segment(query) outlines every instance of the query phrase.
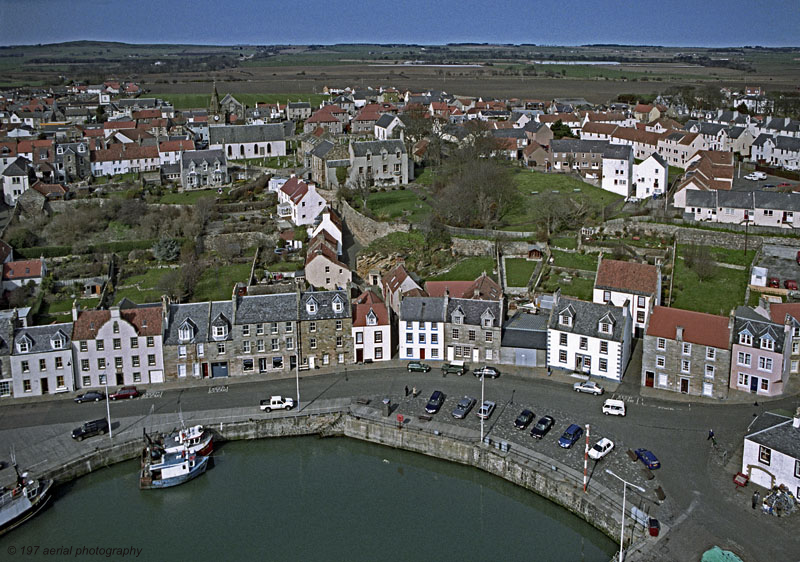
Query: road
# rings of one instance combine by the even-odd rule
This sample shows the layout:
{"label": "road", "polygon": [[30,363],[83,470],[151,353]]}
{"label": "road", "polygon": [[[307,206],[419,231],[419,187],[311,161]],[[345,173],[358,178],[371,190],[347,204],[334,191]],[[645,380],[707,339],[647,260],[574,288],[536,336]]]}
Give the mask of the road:
{"label": "road", "polygon": [[[615,443],[615,449],[597,464],[590,462],[590,482],[599,480],[615,491],[620,483],[604,472],[606,468],[646,489],[645,495],[655,516],[674,528],[664,549],[663,560],[696,559],[702,551],[716,544],[733,550],[748,559],[788,559],[800,551],[800,541],[784,520],[753,514],[748,501],[753,490],[736,491],[730,479],[737,470],[736,455],[741,449],[743,437],[754,415],[767,409],[765,405],[739,404],[701,405],[640,397],[638,385],[627,383],[601,397],[573,392],[568,377],[526,377],[504,374],[497,379],[485,380],[485,399],[497,402],[497,409],[484,426],[491,439],[519,443],[579,470],[583,470],[583,439],[571,449],[561,449],[555,441],[570,423],[590,424],[591,444],[606,436]],[[362,396],[376,400],[388,396],[397,406],[395,413],[413,418],[424,413],[425,403],[433,390],[440,390],[448,396],[436,420],[479,430],[478,406],[463,420],[456,420],[449,414],[464,394],[481,399],[481,381],[470,374],[442,376],[437,368],[426,374],[407,372],[401,367],[306,376],[300,377],[301,411],[324,400]],[[111,403],[112,418],[143,418],[155,414],[193,413],[230,408],[252,408],[257,413],[259,399],[274,395],[296,396],[296,383],[294,377],[267,381],[238,381],[150,392],[141,398]],[[7,451],[12,443],[19,453],[27,446],[15,438],[15,429],[62,424],[76,424],[106,415],[105,402],[74,404],[69,396],[59,400],[4,405],[0,410],[0,448]],[[542,441],[533,440],[527,431],[517,431],[512,423],[523,407],[533,410],[537,418],[549,414],[557,420],[553,429]],[[663,463],[652,481],[646,479],[640,463],[630,461],[625,451],[644,447],[654,452]],[[609,396],[627,401],[627,417],[603,416],[601,410],[602,401]],[[794,410],[797,400],[789,398],[769,403],[769,409]],[[660,486],[666,492],[666,500],[655,506],[655,489]],[[708,429],[714,429],[720,446],[715,449],[707,439]],[[405,396],[405,387],[419,389],[417,398]],[[77,446],[64,431],[65,446]],[[636,494],[629,491],[629,501],[636,501]],[[773,537],[766,546],[762,537]]]}

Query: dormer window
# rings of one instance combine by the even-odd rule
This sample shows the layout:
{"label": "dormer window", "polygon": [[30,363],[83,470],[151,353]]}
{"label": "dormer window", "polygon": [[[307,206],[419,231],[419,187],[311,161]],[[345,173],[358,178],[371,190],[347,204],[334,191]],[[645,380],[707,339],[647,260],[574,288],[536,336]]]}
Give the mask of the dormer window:
{"label": "dormer window", "polygon": [[221,325],[216,325],[218,326],[213,326],[212,331],[212,333],[215,338],[219,338],[226,337],[227,335],[227,326]]}
{"label": "dormer window", "polygon": [[63,349],[64,345],[64,340],[59,335],[51,340],[51,345],[54,350],[58,350]]}
{"label": "dormer window", "polygon": [[366,318],[366,321],[367,325],[372,326],[377,325],[377,318],[373,311],[371,309]]}
{"label": "dormer window", "polygon": [[601,333],[610,334],[611,332],[611,324],[610,324],[606,322],[601,322],[600,324],[600,328],[599,328]]}
{"label": "dormer window", "polygon": [[113,321],[113,332],[114,334],[118,334],[119,332],[119,324],[116,320],[114,323]]}
{"label": "dormer window", "polygon": [[315,300],[313,299],[309,299],[306,304],[307,313],[310,314],[316,314],[317,310],[317,304]]}
{"label": "dormer window", "polygon": [[194,331],[192,326],[187,322],[180,326],[178,332],[180,342],[185,342],[191,340],[194,335]]}
{"label": "dormer window", "polygon": [[749,333],[745,332],[741,332],[739,338],[739,343],[742,345],[748,345],[748,346],[752,345],[752,337]]}
{"label": "dormer window", "polygon": [[26,339],[19,341],[18,343],[18,351],[21,353],[26,353],[31,350],[30,349],[30,345],[28,340]]}
{"label": "dormer window", "polygon": [[452,318],[454,324],[461,325],[463,322],[463,317],[460,315],[458,315],[454,314]]}
{"label": "dormer window", "polygon": [[567,314],[563,314],[559,316],[559,323],[564,326],[572,326],[572,317]]}
{"label": "dormer window", "polygon": [[774,349],[774,340],[772,340],[772,338],[767,337],[763,337],[761,338],[760,339],[760,345],[761,349],[763,349],[773,351]]}
{"label": "dormer window", "polygon": [[337,297],[335,297],[332,304],[334,312],[338,312],[336,313],[342,312],[343,308],[343,304],[341,300]]}

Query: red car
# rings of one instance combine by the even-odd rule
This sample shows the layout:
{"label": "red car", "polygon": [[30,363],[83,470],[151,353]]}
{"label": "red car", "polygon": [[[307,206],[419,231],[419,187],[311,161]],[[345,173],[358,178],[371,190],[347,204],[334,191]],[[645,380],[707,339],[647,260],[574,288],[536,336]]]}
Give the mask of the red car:
{"label": "red car", "polygon": [[788,279],[784,281],[784,288],[790,290],[798,290],[798,285],[797,281],[793,280],[788,280]]}
{"label": "red car", "polygon": [[114,393],[110,394],[109,397],[112,401],[119,399],[132,399],[137,397],[141,394],[135,386],[123,386]]}
{"label": "red car", "polygon": [[778,188],[784,188],[791,187],[791,184],[786,182],[782,182],[777,185]]}
{"label": "red car", "polygon": [[770,277],[768,280],[768,286],[774,288],[778,288],[780,287],[780,283],[779,278],[775,277]]}

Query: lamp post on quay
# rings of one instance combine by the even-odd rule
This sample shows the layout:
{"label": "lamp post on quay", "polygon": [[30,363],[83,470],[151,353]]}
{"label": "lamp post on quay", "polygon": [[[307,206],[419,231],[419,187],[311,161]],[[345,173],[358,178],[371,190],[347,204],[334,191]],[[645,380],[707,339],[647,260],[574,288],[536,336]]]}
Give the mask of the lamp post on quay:
{"label": "lamp post on quay", "polygon": [[620,548],[618,562],[623,562],[624,552],[623,544],[624,540],[625,518],[625,512],[626,494],[627,486],[630,486],[638,490],[642,493],[646,492],[644,489],[623,479],[607,468],[605,472],[623,482],[623,499],[622,508],[621,525]]}

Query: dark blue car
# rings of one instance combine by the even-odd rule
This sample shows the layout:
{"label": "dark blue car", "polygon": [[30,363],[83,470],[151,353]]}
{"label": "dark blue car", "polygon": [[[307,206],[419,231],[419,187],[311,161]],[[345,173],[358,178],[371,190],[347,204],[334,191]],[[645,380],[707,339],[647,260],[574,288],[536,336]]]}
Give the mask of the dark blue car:
{"label": "dark blue car", "polygon": [[560,438],[559,437],[558,444],[563,448],[569,448],[573,445],[579,440],[583,433],[583,428],[576,424],[571,424]]}
{"label": "dark blue car", "polygon": [[641,448],[635,450],[635,454],[638,460],[641,460],[648,469],[656,469],[660,468],[660,462],[654,454],[650,451],[646,449]]}

